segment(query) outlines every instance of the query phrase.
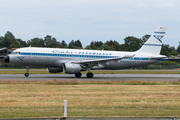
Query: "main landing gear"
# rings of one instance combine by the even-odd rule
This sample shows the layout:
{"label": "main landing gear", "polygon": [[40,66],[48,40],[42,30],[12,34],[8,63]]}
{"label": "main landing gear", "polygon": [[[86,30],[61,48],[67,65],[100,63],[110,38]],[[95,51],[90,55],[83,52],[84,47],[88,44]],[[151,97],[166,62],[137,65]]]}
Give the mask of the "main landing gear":
{"label": "main landing gear", "polygon": [[[88,71],[87,75],[86,73],[87,78],[93,78],[93,73],[91,73],[90,68],[87,69]],[[80,73],[81,72],[77,73],[74,75],[78,78],[79,78],[83,75]]]}
{"label": "main landing gear", "polygon": [[93,73],[90,72],[86,74],[87,78],[92,78],[93,77]]}
{"label": "main landing gear", "polygon": [[27,77],[29,76],[29,72],[28,74],[30,67],[28,65],[26,68],[27,73],[24,74],[26,78]]}
{"label": "main landing gear", "polygon": [[87,69],[88,71],[87,75],[86,73],[87,78],[93,78],[93,73],[91,73],[91,69],[89,68]]}
{"label": "main landing gear", "polygon": [[[86,74],[87,78],[93,78],[93,73],[90,72]],[[78,78],[80,78],[82,74],[79,72],[80,73],[76,73],[75,76]],[[29,73],[24,73],[27,74]]]}
{"label": "main landing gear", "polygon": [[82,74],[79,72],[80,73],[76,73],[75,76],[78,78],[80,78]]}

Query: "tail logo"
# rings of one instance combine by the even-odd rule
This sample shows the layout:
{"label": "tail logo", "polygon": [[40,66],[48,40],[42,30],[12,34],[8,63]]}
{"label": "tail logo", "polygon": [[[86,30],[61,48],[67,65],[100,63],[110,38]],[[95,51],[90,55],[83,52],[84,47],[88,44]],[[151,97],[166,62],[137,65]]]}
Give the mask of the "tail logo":
{"label": "tail logo", "polygon": [[163,36],[159,35],[153,35],[154,37],[162,43],[162,40],[160,40],[164,37]]}

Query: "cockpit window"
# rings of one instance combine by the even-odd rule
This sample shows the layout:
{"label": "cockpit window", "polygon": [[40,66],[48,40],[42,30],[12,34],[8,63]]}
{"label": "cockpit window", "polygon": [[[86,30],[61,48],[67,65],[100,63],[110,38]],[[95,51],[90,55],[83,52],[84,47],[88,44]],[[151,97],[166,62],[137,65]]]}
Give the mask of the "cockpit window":
{"label": "cockpit window", "polygon": [[19,54],[20,56],[21,53],[17,51],[11,53],[12,55],[17,54],[15,55]]}

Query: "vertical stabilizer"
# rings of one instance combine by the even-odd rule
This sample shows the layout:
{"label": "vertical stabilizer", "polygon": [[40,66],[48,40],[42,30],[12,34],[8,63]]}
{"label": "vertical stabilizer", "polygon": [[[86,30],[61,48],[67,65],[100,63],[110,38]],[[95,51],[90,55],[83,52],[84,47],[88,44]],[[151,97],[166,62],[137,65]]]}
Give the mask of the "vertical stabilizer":
{"label": "vertical stabilizer", "polygon": [[163,40],[165,35],[166,29],[166,27],[158,27],[155,31],[151,36],[145,43],[137,52],[145,53],[146,54],[150,54],[159,55],[161,50]]}

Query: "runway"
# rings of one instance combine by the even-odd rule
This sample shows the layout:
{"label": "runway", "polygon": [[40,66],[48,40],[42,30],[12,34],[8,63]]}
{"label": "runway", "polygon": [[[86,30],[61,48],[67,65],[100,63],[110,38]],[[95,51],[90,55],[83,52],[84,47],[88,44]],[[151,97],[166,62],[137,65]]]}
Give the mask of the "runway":
{"label": "runway", "polygon": [[148,81],[146,80],[155,81],[180,81],[180,74],[94,74],[94,77],[92,78],[88,78],[87,79],[86,74],[82,74],[82,76],[81,78],[77,78],[73,75],[75,74],[30,74],[30,76],[28,77],[26,77],[22,74],[17,74],[19,75],[13,74],[9,75],[0,75],[0,80],[20,80],[20,81],[24,80],[28,80],[32,81],[37,80],[37,81],[42,80],[59,80],[72,81],[76,80],[81,81],[100,81],[117,80],[123,80],[128,81],[133,80]]}

